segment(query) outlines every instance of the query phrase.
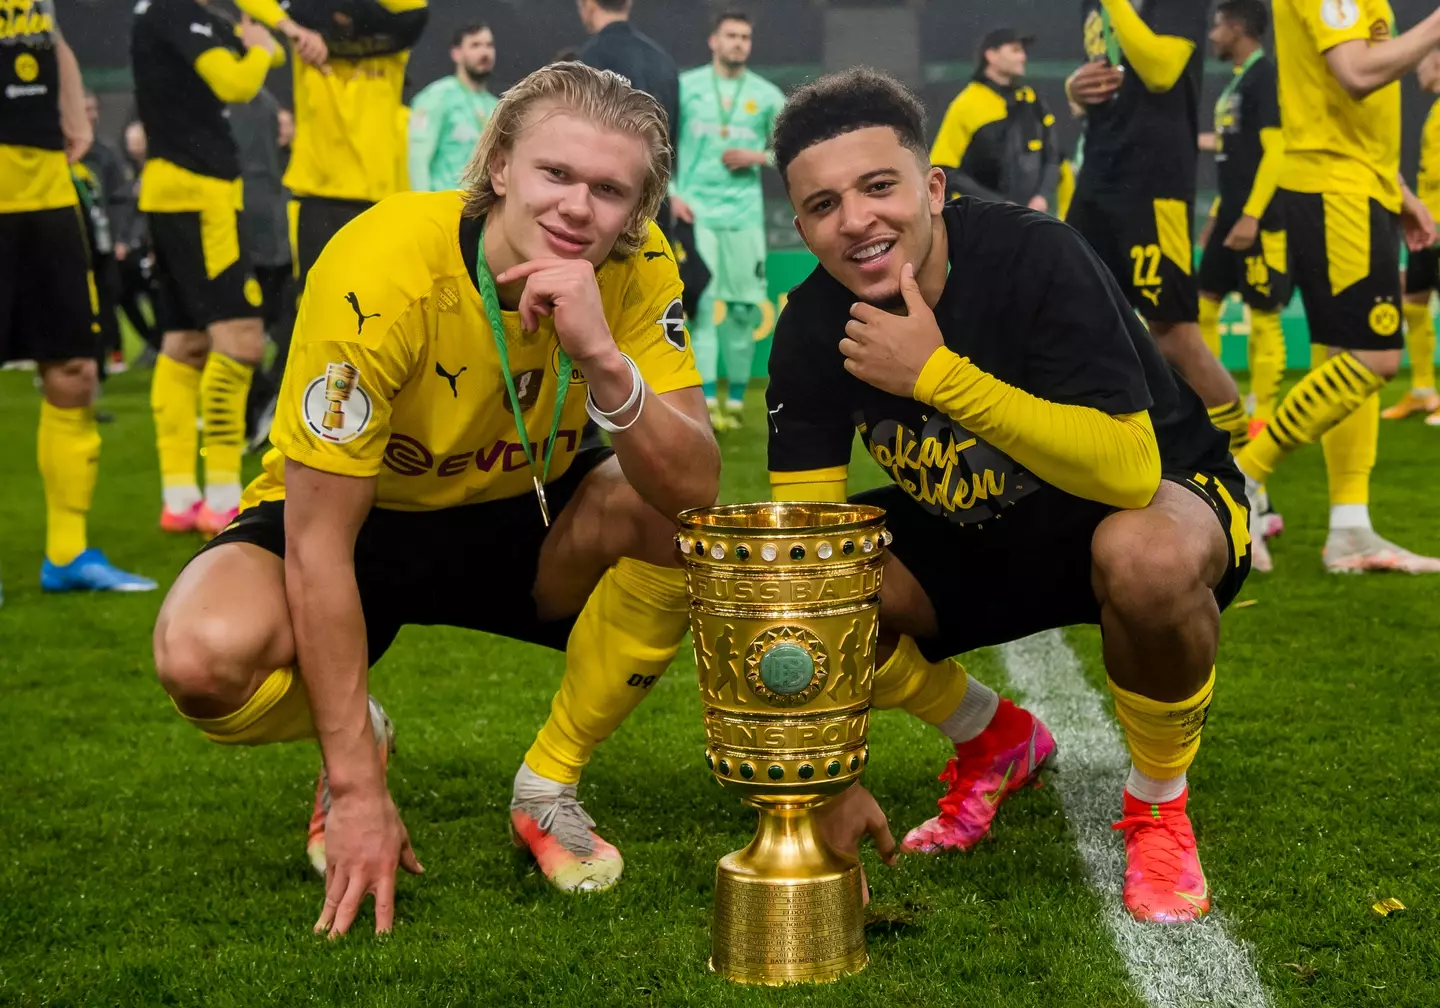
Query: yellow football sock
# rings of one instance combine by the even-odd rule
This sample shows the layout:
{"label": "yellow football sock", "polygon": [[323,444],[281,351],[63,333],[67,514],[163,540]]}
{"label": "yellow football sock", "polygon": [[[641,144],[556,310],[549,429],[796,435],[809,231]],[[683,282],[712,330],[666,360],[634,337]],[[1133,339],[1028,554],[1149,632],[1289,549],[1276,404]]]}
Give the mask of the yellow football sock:
{"label": "yellow football sock", "polygon": [[[200,454],[204,458],[207,501],[213,510],[222,511],[238,506],[241,462],[244,445],[245,423],[245,404],[253,377],[253,367],[222,353],[210,352],[199,384],[203,429],[203,446]],[[216,500],[210,490],[213,486],[224,498]]]}
{"label": "yellow football sock", "polygon": [[1328,431],[1322,441],[1327,470],[1330,505],[1369,504],[1370,474],[1376,464],[1380,418],[1379,394],[1372,394],[1349,416]]}
{"label": "yellow football sock", "polygon": [[293,669],[288,667],[275,670],[265,679],[252,697],[237,711],[219,718],[198,718],[180,713],[215,743],[230,745],[258,745],[312,739],[315,735],[307,693],[302,677]]}
{"label": "yellow football sock", "polygon": [[1251,310],[1251,329],[1248,348],[1251,377],[1251,391],[1255,399],[1254,419],[1268,421],[1273,418],[1286,365],[1286,349],[1280,313],[1275,312]]}
{"label": "yellow football sock", "polygon": [[1435,373],[1434,358],[1436,342],[1436,335],[1428,301],[1423,304],[1405,302],[1403,307],[1407,330],[1406,343],[1412,365],[1412,389],[1435,390]]}
{"label": "yellow football sock", "polygon": [[155,426],[162,486],[166,488],[193,488],[197,486],[196,457],[198,446],[197,421],[201,371],[185,365],[162,353],[157,357],[152,380],[151,403]]}
{"label": "yellow football sock", "polygon": [[580,613],[567,643],[565,676],[554,698],[551,713],[525,757],[525,763],[540,776],[566,784],[576,783],[594,748],[607,738],[643,699],[674,658],[688,627],[688,603],[683,571],[653,566],[627,557],[606,572]]}
{"label": "yellow football sock", "polygon": [[1250,478],[1261,483],[1266,482],[1284,455],[1323,436],[1330,429],[1363,406],[1366,402],[1385,382],[1347,351],[1328,359],[1293,387],[1263,431],[1236,458],[1238,466]]}
{"label": "yellow football sock", "polygon": [[926,660],[911,637],[902,636],[888,660],[875,671],[872,706],[877,709],[901,708],[931,725],[939,725],[961,705],[967,691],[968,677],[964,667],[952,658],[935,664]]}
{"label": "yellow football sock", "polygon": [[1239,453],[1249,442],[1249,418],[1241,401],[1237,400],[1224,405],[1209,408],[1207,412],[1213,425],[1229,434],[1231,453]]}
{"label": "yellow football sock", "polygon": [[46,504],[46,556],[52,563],[63,566],[70,563],[87,548],[86,520],[91,504],[98,471],[98,460],[101,440],[92,407],[60,408],[42,399],[38,432],[38,465],[42,478]]}
{"label": "yellow football sock", "polygon": [[1196,754],[1212,698],[1215,675],[1213,667],[1204,685],[1191,698],[1175,703],[1160,702],[1123,689],[1107,677],[1107,684],[1115,699],[1116,716],[1124,729],[1134,766],[1142,773],[1158,780],[1171,780],[1187,772]]}
{"label": "yellow football sock", "polygon": [[1223,305],[1221,301],[1215,301],[1201,296],[1199,300],[1199,324],[1202,338],[1208,348],[1218,360],[1222,355],[1221,337],[1219,331],[1219,321]]}

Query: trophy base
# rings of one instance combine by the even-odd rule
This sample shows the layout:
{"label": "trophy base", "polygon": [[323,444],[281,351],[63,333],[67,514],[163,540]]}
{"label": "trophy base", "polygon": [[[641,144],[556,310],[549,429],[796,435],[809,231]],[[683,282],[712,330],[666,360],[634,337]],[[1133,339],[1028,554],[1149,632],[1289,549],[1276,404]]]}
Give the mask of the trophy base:
{"label": "trophy base", "polygon": [[835,853],[820,841],[814,826],[813,807],[777,807],[760,804],[760,827],[752,844],[721,859],[717,866],[710,969],[734,982],[761,985],[829,982],[862,970],[868,962],[863,926],[861,867],[855,859]]}

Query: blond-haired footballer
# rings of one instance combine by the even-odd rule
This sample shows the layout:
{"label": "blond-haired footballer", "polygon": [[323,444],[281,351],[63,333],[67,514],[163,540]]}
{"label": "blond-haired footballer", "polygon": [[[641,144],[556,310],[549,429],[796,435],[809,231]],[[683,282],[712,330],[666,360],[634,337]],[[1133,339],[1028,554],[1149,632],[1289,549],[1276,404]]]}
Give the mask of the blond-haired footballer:
{"label": "blond-haired footballer", "polygon": [[[181,713],[214,742],[249,745],[316,738],[324,756],[309,850],[328,878],[318,930],[345,933],[367,893],[376,895],[376,928],[391,927],[396,868],[421,871],[385,779],[391,724],[369,692],[368,671],[404,623],[457,625],[567,650],[567,667],[553,710],[516,776],[511,826],[552,882],[563,889],[604,889],[620,877],[621,855],[597,835],[576,798],[576,783],[592,749],[636,706],[676,653],[687,627],[686,598],[673,544],[675,514],[715,500],[720,464],[681,315],[681,285],[670,249],[651,219],[667,187],[668,146],[660,106],[614,74],[564,62],[540,69],[510,90],[497,107],[466,177],[467,191],[396,195],[344,227],[323,251],[306,285],[264,472],[246,491],[239,520],[204,547],[177,580],[158,619],[154,646],[161,681]],[[587,418],[610,432],[613,449],[585,439]]]}

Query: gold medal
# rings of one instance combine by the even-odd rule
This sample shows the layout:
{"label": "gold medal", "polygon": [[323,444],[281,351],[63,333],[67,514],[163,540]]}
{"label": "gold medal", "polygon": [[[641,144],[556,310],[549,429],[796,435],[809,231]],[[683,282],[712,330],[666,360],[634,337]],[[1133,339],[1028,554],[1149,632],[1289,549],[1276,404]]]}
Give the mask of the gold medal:
{"label": "gold medal", "polygon": [[551,520],[544,485],[541,481],[538,475],[532,475],[532,479],[543,522],[546,528],[550,528]]}
{"label": "gold medal", "polygon": [[728,139],[729,135],[729,130],[728,126],[722,126],[720,129],[719,134],[722,139]]}

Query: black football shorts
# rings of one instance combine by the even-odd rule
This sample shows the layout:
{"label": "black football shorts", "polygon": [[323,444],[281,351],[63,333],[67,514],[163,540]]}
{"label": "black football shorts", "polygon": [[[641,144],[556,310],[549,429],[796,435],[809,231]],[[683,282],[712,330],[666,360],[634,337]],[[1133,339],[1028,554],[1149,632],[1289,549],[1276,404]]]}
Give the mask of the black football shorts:
{"label": "black football shorts", "polygon": [[156,261],[157,298],[156,307],[157,324],[162,331],[203,330],[216,322],[263,317],[264,293],[238,237],[238,211],[225,205],[196,212],[151,212],[147,214]]}
{"label": "black football shorts", "polygon": [[1222,296],[1239,291],[1245,304],[1253,310],[1275,312],[1285,308],[1294,292],[1288,262],[1288,240],[1281,214],[1276,207],[1266,213],[1255,242],[1249,250],[1237,251],[1227,248],[1224,243],[1239,216],[1222,207],[1203,251],[1199,274],[1199,291]]}
{"label": "black football shorts", "polygon": [[[892,484],[852,496],[851,501],[885,508],[887,530],[894,536],[889,550],[915,577],[935,607],[940,629],[938,637],[916,640],[927,661],[939,661],[980,648],[1011,642],[1046,630],[1100,622],[1100,608],[1092,586],[1091,544],[1096,527],[1115,509],[1095,502],[1076,501],[1089,515],[1061,531],[987,541],[983,532],[959,529],[945,518],[930,513],[899,487]],[[1221,474],[1165,473],[1165,479],[1185,487],[1208,504],[1226,532],[1230,558],[1226,573],[1213,592],[1222,610],[1236,598],[1250,570],[1247,506],[1243,481],[1236,470]]]}
{"label": "black football shorts", "polygon": [[1282,203],[1288,232],[1291,272],[1304,303],[1312,343],[1349,350],[1397,350],[1403,348],[1399,254],[1400,234],[1398,217],[1375,200],[1364,195],[1303,193],[1280,189],[1274,198]]}
{"label": "black football shorts", "polygon": [[[528,495],[431,511],[371,510],[358,534],[354,554],[355,573],[366,627],[370,665],[380,660],[403,625],[443,625],[483,631],[563,651],[575,617],[543,622],[536,612],[531,590],[536,578],[541,546],[547,533],[534,495]],[[227,528],[199,549],[196,555],[229,543],[252,543],[282,558],[285,554],[284,501],[271,501],[247,509]],[[558,515],[571,499],[585,476],[614,453],[609,447],[581,448],[562,477],[546,485],[550,513]]]}
{"label": "black football shorts", "polygon": [[84,226],[78,206],[0,214],[0,361],[33,360],[44,363],[97,358],[100,346],[99,305]]}
{"label": "black football shorts", "polygon": [[1131,305],[1149,322],[1170,323],[1194,322],[1198,320],[1198,293],[1194,274],[1191,234],[1193,202],[1179,199],[1143,199],[1094,194],[1074,197],[1065,221],[1086,239],[1124,290]]}

